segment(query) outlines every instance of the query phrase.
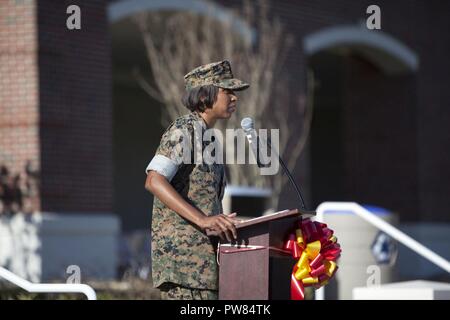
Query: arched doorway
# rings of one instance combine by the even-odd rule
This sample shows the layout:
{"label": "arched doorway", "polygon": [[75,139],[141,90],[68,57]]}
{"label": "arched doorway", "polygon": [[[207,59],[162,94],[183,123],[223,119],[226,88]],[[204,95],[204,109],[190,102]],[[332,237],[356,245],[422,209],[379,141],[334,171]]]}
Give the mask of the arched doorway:
{"label": "arched doorway", "polygon": [[125,18],[112,24],[110,28],[111,32],[112,56],[112,82],[113,128],[113,153],[114,175],[114,211],[120,216],[123,230],[128,231],[139,229],[148,229],[150,225],[150,214],[153,200],[148,195],[144,187],[145,176],[144,171],[156,148],[160,134],[163,129],[159,123],[161,106],[158,102],[150,98],[139,86],[133,75],[133,70],[139,69],[147,79],[151,79],[148,63],[146,59],[144,47],[137,28],[130,20]]}
{"label": "arched doorway", "polygon": [[310,150],[311,170],[311,193],[313,205],[316,206],[324,201],[353,201],[378,205],[398,212],[402,220],[414,220],[418,218],[417,130],[416,89],[415,73],[419,65],[417,56],[409,49],[397,40],[379,31],[373,31],[363,28],[342,26],[329,28],[310,35],[304,39],[304,47],[308,57],[308,66],[314,73],[314,115],[311,130]]}

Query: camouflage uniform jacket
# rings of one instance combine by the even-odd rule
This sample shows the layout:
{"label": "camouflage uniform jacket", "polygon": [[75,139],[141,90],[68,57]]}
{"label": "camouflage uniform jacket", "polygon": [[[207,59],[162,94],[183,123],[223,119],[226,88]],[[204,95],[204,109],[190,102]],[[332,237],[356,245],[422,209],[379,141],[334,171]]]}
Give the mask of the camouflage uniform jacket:
{"label": "camouflage uniform jacket", "polygon": [[[216,262],[215,241],[204,234],[199,228],[164,205],[158,198],[154,197],[152,220],[152,271],[153,283],[156,288],[166,281],[192,288],[218,290],[218,267]],[[188,202],[206,215],[216,215],[222,212],[221,202],[226,182],[225,178],[224,165],[216,163],[210,164],[203,163],[197,164],[192,160],[191,164],[180,164],[176,173],[170,182],[177,192]],[[187,130],[193,137],[194,123],[201,128],[202,135],[206,128],[205,122],[198,113],[192,112],[175,120],[164,133],[156,153],[172,159],[175,156],[180,156],[180,139],[174,134],[176,129]],[[200,142],[204,149],[209,142]]]}

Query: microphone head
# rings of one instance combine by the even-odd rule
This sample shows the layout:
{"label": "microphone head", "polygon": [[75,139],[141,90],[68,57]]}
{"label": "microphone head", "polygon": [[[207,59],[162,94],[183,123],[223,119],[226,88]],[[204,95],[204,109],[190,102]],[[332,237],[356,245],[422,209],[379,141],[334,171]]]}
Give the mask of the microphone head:
{"label": "microphone head", "polygon": [[242,119],[241,124],[242,129],[246,132],[251,130],[255,128],[254,127],[253,119],[249,117],[247,117]]}

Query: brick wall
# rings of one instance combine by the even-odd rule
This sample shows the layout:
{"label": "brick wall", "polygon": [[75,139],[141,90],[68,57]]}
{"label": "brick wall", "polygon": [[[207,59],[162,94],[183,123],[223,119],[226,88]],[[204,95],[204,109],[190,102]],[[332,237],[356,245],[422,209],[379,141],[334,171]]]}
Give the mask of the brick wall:
{"label": "brick wall", "polygon": [[[23,173],[26,162],[31,161],[34,167],[40,167],[39,122],[38,73],[36,11],[36,3],[32,1],[24,1],[8,0],[0,2],[0,164],[6,165],[13,174]],[[36,197],[34,207],[39,208],[38,196]]]}
{"label": "brick wall", "polygon": [[[105,1],[46,1],[39,1],[38,12],[39,52],[40,115],[41,119],[40,131],[42,166],[42,209],[50,211],[101,212],[112,212],[112,123],[110,50]],[[67,30],[66,25],[66,8],[73,3],[79,5],[81,10],[81,30]]]}
{"label": "brick wall", "polygon": [[[21,170],[27,160],[32,160],[41,171],[40,210],[45,211],[68,212],[112,212],[112,141],[110,53],[108,28],[105,1],[67,1],[45,0],[37,1],[0,1],[0,163],[5,163],[14,172]],[[81,30],[70,31],[66,28],[67,8],[72,3],[81,7]]]}

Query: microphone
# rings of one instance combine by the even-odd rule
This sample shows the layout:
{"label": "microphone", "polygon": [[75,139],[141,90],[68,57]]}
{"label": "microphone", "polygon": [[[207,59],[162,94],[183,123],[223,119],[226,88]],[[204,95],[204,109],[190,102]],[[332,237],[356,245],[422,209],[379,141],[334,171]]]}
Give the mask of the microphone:
{"label": "microphone", "polygon": [[[257,163],[258,167],[264,166],[259,162],[259,154],[258,150],[259,142],[259,137],[256,132],[254,128],[254,123],[252,118],[247,117],[242,119],[241,126],[248,140],[256,159],[257,159]],[[306,209],[304,200],[299,187],[296,183],[287,167],[281,157],[272,147],[270,141],[270,137],[268,137],[267,143],[270,150],[277,156],[280,163],[285,173],[288,177],[295,190],[300,201],[301,206],[305,211]],[[263,162],[264,165],[268,164],[268,160]]]}
{"label": "microphone", "polygon": [[259,141],[259,136],[258,136],[254,127],[253,119],[249,117],[247,117],[241,120],[241,126],[246,136],[248,141],[256,160],[256,163],[260,169],[261,168],[264,167],[269,164],[269,160],[265,159],[262,162],[260,157],[264,157],[263,156],[259,150],[259,146],[261,145]]}

